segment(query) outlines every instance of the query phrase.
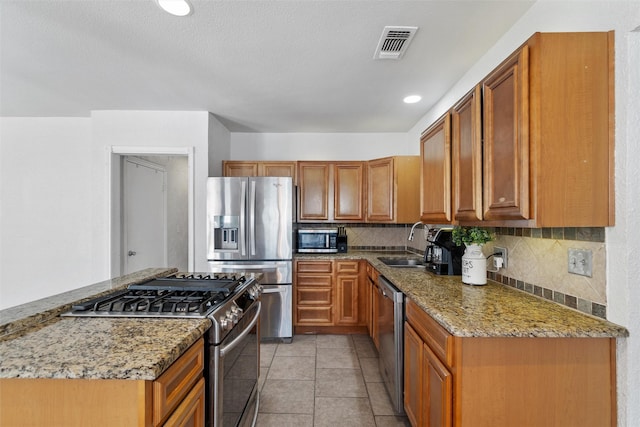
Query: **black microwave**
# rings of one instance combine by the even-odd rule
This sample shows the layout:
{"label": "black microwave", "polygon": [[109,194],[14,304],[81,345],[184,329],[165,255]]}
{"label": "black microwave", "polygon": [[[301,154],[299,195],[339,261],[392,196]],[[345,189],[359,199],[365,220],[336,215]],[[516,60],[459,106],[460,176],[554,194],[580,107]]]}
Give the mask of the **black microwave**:
{"label": "black microwave", "polygon": [[322,229],[298,229],[297,234],[297,252],[302,253],[338,253],[338,244],[337,242],[338,232],[337,228],[324,228]]}

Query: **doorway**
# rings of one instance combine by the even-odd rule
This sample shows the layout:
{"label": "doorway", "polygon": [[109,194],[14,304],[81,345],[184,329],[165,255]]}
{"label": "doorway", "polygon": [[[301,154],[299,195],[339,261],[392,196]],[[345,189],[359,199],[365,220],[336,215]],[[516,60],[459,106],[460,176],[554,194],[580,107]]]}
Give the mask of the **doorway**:
{"label": "doorway", "polygon": [[[194,196],[194,170],[193,147],[120,147],[112,146],[109,164],[110,174],[111,213],[110,232],[111,275],[115,277],[149,267],[175,267],[182,271],[194,271]],[[158,209],[163,210],[157,203],[147,200],[149,189],[153,187],[134,172],[139,172],[143,175],[155,175],[157,170],[163,170],[165,174],[164,190],[166,199],[164,214],[158,214]],[[165,244],[159,259],[157,253],[151,261],[143,261],[142,252],[150,251],[148,242],[157,242],[157,238],[131,240],[131,232],[142,231],[147,225],[155,230],[154,234],[160,234]],[[140,219],[135,218],[139,212],[142,217],[152,214],[154,223],[161,218],[162,231],[155,225],[140,223]],[[140,181],[138,189],[124,188],[132,185],[126,182],[130,177]],[[126,211],[133,205],[135,213]],[[133,193],[135,200],[126,201]],[[129,251],[137,252],[134,256],[129,256]],[[167,260],[161,264],[157,260],[162,258]],[[162,246],[162,242],[151,244]],[[147,248],[141,250],[132,246]]]}

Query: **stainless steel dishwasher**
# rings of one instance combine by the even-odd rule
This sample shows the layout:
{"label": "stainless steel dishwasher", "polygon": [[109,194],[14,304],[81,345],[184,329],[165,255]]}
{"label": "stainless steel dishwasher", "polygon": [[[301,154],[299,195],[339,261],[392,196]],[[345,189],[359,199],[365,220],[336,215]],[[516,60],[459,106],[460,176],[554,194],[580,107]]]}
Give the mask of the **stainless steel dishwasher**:
{"label": "stainless steel dishwasher", "polygon": [[375,320],[378,327],[379,341],[379,365],[382,376],[393,405],[394,411],[398,414],[404,414],[403,401],[403,367],[404,341],[403,337],[404,305],[404,294],[399,290],[383,276],[378,277],[378,294],[376,300],[377,307]]}

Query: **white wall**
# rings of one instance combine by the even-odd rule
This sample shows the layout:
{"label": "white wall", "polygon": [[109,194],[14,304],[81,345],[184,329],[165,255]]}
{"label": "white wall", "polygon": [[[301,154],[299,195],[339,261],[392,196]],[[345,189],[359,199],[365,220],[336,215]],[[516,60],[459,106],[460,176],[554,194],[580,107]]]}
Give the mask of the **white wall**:
{"label": "white wall", "polygon": [[205,223],[206,179],[208,175],[209,112],[95,111],[90,118],[1,118],[0,173],[0,309],[10,307],[101,281],[119,274],[119,181],[119,170],[111,152],[111,146],[180,149],[194,148],[193,174],[195,206],[193,210],[195,269],[206,271]]}
{"label": "white wall", "polygon": [[211,114],[209,116],[209,133],[208,158],[209,162],[208,169],[208,176],[222,176],[222,160],[230,160],[230,144],[231,134],[221,122]]}
{"label": "white wall", "polygon": [[419,155],[419,144],[409,139],[406,133],[231,133],[231,160],[367,160],[395,155]]}
{"label": "white wall", "polygon": [[208,137],[210,116],[208,112],[129,111],[93,111],[92,118],[94,164],[94,189],[104,196],[94,204],[93,214],[95,218],[94,232],[104,245],[96,250],[101,251],[103,262],[108,264],[113,276],[119,270],[115,262],[110,263],[119,249],[114,243],[119,239],[119,227],[112,227],[111,219],[117,215],[118,210],[111,205],[111,200],[119,200],[119,186],[115,182],[108,182],[111,174],[113,179],[118,174],[109,170],[111,153],[110,146],[178,148],[194,148],[194,208],[193,212],[195,247],[195,269],[204,271],[206,264],[205,238],[206,234],[205,212],[206,204],[206,179],[208,175]]}
{"label": "white wall", "polygon": [[106,270],[93,268],[103,262],[95,251],[92,231],[94,224],[92,209],[94,193],[91,183],[92,165],[92,148],[89,142],[91,134],[91,120],[87,118],[1,118],[0,123],[0,309],[9,307],[94,283],[105,278]]}
{"label": "white wall", "polygon": [[513,26],[409,132],[409,139],[418,141],[421,132],[443,114],[496,66],[535,32],[598,31],[615,30],[616,128],[615,169],[616,189],[616,225],[606,229],[607,254],[607,315],[610,320],[629,328],[630,338],[618,342],[618,423],[620,427],[637,426],[640,419],[640,306],[640,289],[637,278],[640,255],[640,232],[637,227],[640,216],[640,193],[637,188],[640,176],[637,166],[640,162],[640,67],[640,34],[632,31],[640,26],[640,2],[636,1],[539,1]]}

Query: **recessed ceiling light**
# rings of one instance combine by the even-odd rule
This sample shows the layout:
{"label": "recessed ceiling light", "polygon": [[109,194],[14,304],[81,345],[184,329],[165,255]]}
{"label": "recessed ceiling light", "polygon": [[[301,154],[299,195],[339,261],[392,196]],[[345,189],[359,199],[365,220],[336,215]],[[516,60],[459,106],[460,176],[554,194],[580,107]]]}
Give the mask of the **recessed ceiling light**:
{"label": "recessed ceiling light", "polygon": [[409,95],[404,98],[403,101],[408,104],[411,104],[419,102],[422,98],[420,95]]}
{"label": "recessed ceiling light", "polygon": [[157,5],[168,13],[177,16],[186,16],[190,14],[192,10],[190,3],[186,0],[156,0]]}

